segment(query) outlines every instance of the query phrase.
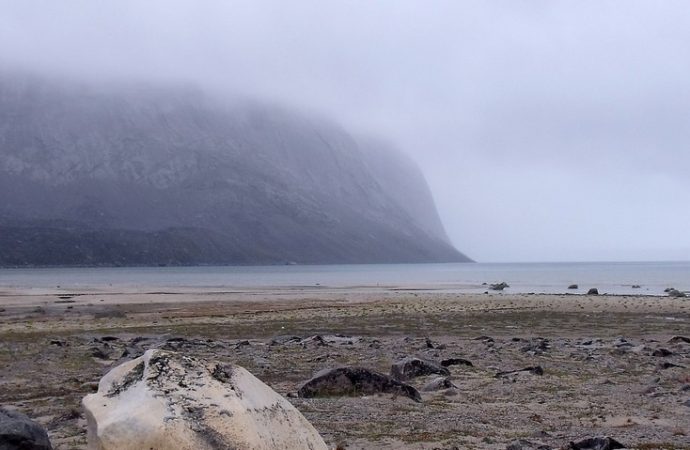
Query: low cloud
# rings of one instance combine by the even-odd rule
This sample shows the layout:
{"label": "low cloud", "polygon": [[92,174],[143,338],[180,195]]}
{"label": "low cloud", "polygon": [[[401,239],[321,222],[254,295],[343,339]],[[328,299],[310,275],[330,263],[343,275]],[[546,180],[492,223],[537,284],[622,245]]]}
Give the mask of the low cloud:
{"label": "low cloud", "polygon": [[460,249],[479,261],[689,259],[690,239],[685,226],[690,220],[690,127],[690,58],[687,54],[690,24],[686,1],[607,1],[339,1],[156,1],[56,2],[32,1],[0,1],[0,65],[98,81],[121,79],[191,83],[221,95],[242,93],[330,116],[353,130],[383,136],[413,156],[425,170],[451,238]]}

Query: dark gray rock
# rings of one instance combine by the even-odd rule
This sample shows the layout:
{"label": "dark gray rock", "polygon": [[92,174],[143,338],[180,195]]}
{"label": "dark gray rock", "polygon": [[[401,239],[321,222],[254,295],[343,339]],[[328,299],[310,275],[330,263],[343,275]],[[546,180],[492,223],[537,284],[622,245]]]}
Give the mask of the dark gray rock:
{"label": "dark gray rock", "polygon": [[568,289],[573,290],[575,290],[579,288],[578,284],[572,284],[568,286]]}
{"label": "dark gray rock", "polygon": [[528,342],[525,346],[521,347],[521,351],[526,353],[530,353],[535,355],[539,355],[549,350],[550,346],[550,340],[543,338],[534,338]]}
{"label": "dark gray rock", "polygon": [[587,291],[587,295],[599,295],[598,289],[596,288],[591,288]]}
{"label": "dark gray rock", "polygon": [[634,344],[630,342],[625,338],[623,337],[619,337],[613,342],[613,346],[617,348],[629,348],[634,347]]}
{"label": "dark gray rock", "polygon": [[690,338],[683,336],[675,336],[669,340],[668,343],[686,343],[690,344]]}
{"label": "dark gray rock", "polygon": [[425,384],[421,389],[422,391],[427,392],[437,391],[445,389],[457,388],[448,377],[436,377]]}
{"label": "dark gray rock", "polygon": [[181,351],[184,347],[189,346],[196,345],[192,341],[182,337],[173,337],[166,339],[165,343],[159,347],[163,350],[176,351]]}
{"label": "dark gray rock", "polygon": [[681,298],[685,298],[687,295],[683,292],[676,289],[672,289],[668,291],[668,296],[670,297]]}
{"label": "dark gray rock", "polygon": [[660,363],[658,367],[663,370],[675,368],[685,368],[685,366],[676,364],[667,361],[663,361],[665,362]]}
{"label": "dark gray rock", "polygon": [[470,367],[473,367],[473,363],[466,359],[460,358],[449,358],[441,361],[441,365],[445,367],[448,367],[456,365],[462,365]]}
{"label": "dark gray rock", "polygon": [[92,347],[89,349],[90,355],[91,356],[98,359],[109,359],[111,354],[111,350],[104,346],[102,347]]}
{"label": "dark gray rock", "polygon": [[122,358],[133,359],[143,355],[144,351],[144,350],[138,347],[134,346],[126,346],[123,350],[120,356],[120,358]]}
{"label": "dark gray rock", "polygon": [[390,373],[393,378],[405,381],[420,376],[436,374],[446,376],[450,376],[450,371],[445,367],[435,362],[415,357],[408,357],[396,362],[392,365]]}
{"label": "dark gray rock", "polygon": [[282,345],[298,343],[302,341],[301,337],[289,335],[283,335],[275,337],[271,340],[269,345],[273,346],[276,345]]}
{"label": "dark gray rock", "polygon": [[336,396],[355,396],[370,395],[378,393],[388,393],[405,396],[417,402],[421,402],[421,396],[415,388],[392,378],[387,375],[364,368],[352,367],[342,367],[344,368],[326,369],[319,372],[312,378],[301,385],[298,390],[298,396],[304,398]]}
{"label": "dark gray rock", "polygon": [[585,439],[578,442],[571,442],[568,447],[568,449],[573,450],[606,450],[623,449],[627,447],[614,439],[609,437],[596,437]]}
{"label": "dark gray rock", "polygon": [[506,288],[511,287],[505,282],[500,282],[502,283],[492,284],[490,285],[490,289],[492,290],[501,291],[505,289]]}
{"label": "dark gray rock", "polygon": [[328,346],[328,344],[324,338],[319,335],[315,335],[313,336],[308,337],[301,341],[301,345],[304,347],[311,344],[311,345],[319,347],[324,346]]}
{"label": "dark gray rock", "polygon": [[46,431],[42,426],[35,422],[25,415],[15,411],[11,411],[4,408],[0,408],[0,450],[51,450],[52,448]]}
{"label": "dark gray rock", "polygon": [[667,349],[663,348],[658,348],[660,349],[657,349],[652,352],[652,356],[657,357],[665,357],[672,356],[674,352],[672,352]]}

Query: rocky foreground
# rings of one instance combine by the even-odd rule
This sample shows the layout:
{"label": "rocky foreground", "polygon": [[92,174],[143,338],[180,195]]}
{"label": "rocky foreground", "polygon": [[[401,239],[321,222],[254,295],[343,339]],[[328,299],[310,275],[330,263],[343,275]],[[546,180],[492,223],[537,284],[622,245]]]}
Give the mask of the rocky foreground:
{"label": "rocky foreground", "polygon": [[462,449],[599,448],[690,449],[690,301],[680,298],[513,295],[460,295],[423,291],[383,289],[379,291],[310,289],[273,292],[120,293],[95,291],[73,292],[0,292],[0,406],[24,413],[46,428],[54,449],[85,449],[87,424],[81,398],[96,391],[100,379],[106,372],[155,348],[221,364],[239,364],[290,401],[314,426],[329,446],[350,449]]}

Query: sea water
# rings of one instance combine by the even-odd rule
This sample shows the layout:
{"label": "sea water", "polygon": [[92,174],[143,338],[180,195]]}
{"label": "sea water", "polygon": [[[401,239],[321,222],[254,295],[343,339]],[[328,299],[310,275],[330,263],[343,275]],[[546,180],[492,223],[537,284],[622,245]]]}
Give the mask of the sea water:
{"label": "sea water", "polygon": [[[690,290],[690,262],[624,262],[614,263],[594,262],[590,263],[492,263],[326,265],[242,266],[152,267],[100,268],[56,268],[0,269],[0,288],[44,288],[77,289],[106,287],[138,288],[207,288],[226,289],[263,288],[267,289],[324,287],[339,288],[375,288],[436,290],[448,292],[473,293],[488,291],[491,283],[508,282],[505,293],[582,293],[595,286],[601,293],[625,295],[664,295],[664,289],[671,287],[682,290]],[[578,284],[578,290],[568,290],[570,284]]]}

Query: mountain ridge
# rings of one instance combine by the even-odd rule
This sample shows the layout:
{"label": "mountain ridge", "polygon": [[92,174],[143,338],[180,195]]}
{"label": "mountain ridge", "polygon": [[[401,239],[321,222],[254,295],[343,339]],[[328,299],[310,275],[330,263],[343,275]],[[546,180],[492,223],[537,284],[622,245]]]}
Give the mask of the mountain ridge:
{"label": "mountain ridge", "polygon": [[430,190],[417,166],[396,150],[381,143],[354,137],[333,123],[250,100],[227,104],[194,90],[120,87],[88,87],[36,78],[18,78],[5,75],[0,78],[0,265],[63,265],[83,261],[88,265],[276,264],[281,263],[451,262],[469,260],[450,244],[432,200]]}

